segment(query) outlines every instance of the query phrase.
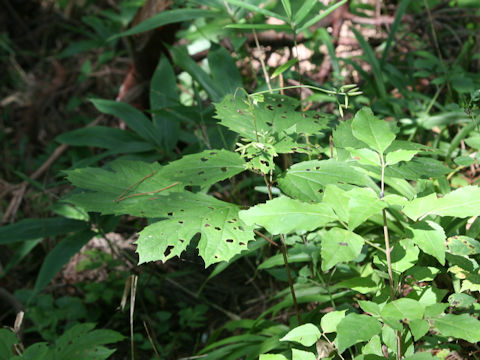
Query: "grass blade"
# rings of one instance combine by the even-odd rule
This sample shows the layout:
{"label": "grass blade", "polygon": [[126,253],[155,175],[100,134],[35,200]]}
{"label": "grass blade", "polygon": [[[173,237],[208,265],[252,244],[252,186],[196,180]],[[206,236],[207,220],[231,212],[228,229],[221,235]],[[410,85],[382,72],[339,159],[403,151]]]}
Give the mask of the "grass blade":
{"label": "grass blade", "polygon": [[288,23],[288,19],[281,15],[268,10],[243,1],[237,0],[224,0],[227,2],[238,7],[254,12],[254,13],[261,14],[267,17],[273,17],[284,21]]}
{"label": "grass blade", "polygon": [[364,38],[359,31],[352,27],[352,31],[353,31],[356,38],[364,52],[364,55],[369,63],[371,65],[375,83],[379,94],[379,97],[382,98],[386,97],[386,89],[383,80],[383,75],[381,69],[380,64],[374,53],[372,48]]}
{"label": "grass blade", "polygon": [[381,65],[383,65],[385,61],[389,51],[392,45],[394,38],[404,14],[411,0],[403,0],[398,7],[395,17],[394,22],[391,27],[390,32],[387,39],[385,48],[382,55],[381,61]]}
{"label": "grass blade", "polygon": [[347,0],[341,0],[341,1],[331,6],[321,13],[305,23],[298,30],[297,28],[297,33],[300,33],[321,20],[327,16],[335,10],[347,2]]}
{"label": "grass blade", "polygon": [[318,0],[305,0],[300,8],[296,13],[294,17],[294,23],[296,24],[300,24],[310,12],[318,2]]}

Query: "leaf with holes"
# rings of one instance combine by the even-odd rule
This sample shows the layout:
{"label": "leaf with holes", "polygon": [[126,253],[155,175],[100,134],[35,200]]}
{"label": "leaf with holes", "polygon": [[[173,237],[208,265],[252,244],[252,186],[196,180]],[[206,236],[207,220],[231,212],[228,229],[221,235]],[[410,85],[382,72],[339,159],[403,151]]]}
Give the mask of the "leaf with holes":
{"label": "leaf with holes", "polygon": [[[232,96],[226,96],[221,103],[216,104],[217,118],[220,118],[220,124],[225,126],[251,141],[257,141],[257,135],[267,133],[275,139],[273,145],[280,142],[281,138],[287,133],[293,136],[293,140],[297,140],[303,135],[308,135],[317,134],[328,127],[331,117],[321,113],[312,111],[306,112],[301,112],[295,111],[300,104],[298,100],[285,96],[272,94],[264,96],[264,101],[253,104],[249,104],[247,100],[242,95]],[[288,152],[295,152],[294,146]],[[301,145],[295,145],[306,147],[306,143]]]}
{"label": "leaf with holes", "polygon": [[254,239],[253,227],[245,224],[238,216],[239,206],[221,201],[204,194],[195,194],[188,192],[183,193],[174,193],[154,199],[151,206],[157,209],[155,217],[166,217],[167,219],[155,223],[146,227],[140,234],[137,250],[140,263],[160,260],[164,262],[175,256],[179,256],[186,248],[191,240],[196,234],[200,232],[200,239],[198,243],[199,254],[204,259],[206,266],[221,261],[227,261],[240,252],[247,249],[247,243]]}
{"label": "leaf with holes", "polygon": [[292,199],[283,196],[266,202],[268,203],[258,205],[239,213],[241,219],[250,225],[258,224],[262,226],[272,234],[288,233],[294,231],[311,231],[328,223],[337,219],[330,206],[326,204],[314,204],[304,203],[298,200]]}
{"label": "leaf with holes", "polygon": [[119,160],[110,164],[111,171],[99,168],[86,168],[67,171],[67,179],[76,186],[82,189],[88,190],[71,195],[68,200],[88,211],[93,211],[105,214],[129,214],[137,216],[151,216],[147,210],[152,208],[149,199],[180,191],[187,185],[207,187],[217,182],[233,176],[244,170],[245,162],[238,154],[224,150],[209,150],[200,153],[186,156],[163,167],[156,163],[146,163],[138,161]]}

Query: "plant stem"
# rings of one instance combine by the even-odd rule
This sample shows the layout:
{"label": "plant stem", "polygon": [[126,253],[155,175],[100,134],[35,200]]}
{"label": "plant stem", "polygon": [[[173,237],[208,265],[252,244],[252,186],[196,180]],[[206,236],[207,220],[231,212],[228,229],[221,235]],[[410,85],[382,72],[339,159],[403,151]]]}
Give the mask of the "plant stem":
{"label": "plant stem", "polygon": [[[281,248],[284,262],[287,274],[290,289],[298,321],[298,325],[301,325],[302,323],[301,317],[297,301],[290,269],[287,256],[287,249],[283,233],[279,235],[282,243]],[[271,190],[271,182],[268,180],[266,175],[264,175],[264,180],[267,186],[269,199],[272,200],[273,198]]]}
{"label": "plant stem", "polygon": [[297,301],[292,279],[289,265],[287,257],[287,249],[284,238],[283,234],[280,234],[282,245],[281,250],[282,248],[282,253],[286,269],[289,285],[291,291],[292,299],[293,300],[296,313],[298,321],[298,325],[301,325],[302,323],[301,317]]}
{"label": "plant stem", "polygon": [[[383,220],[383,224],[385,247],[385,252],[387,263],[387,270],[389,278],[390,289],[391,295],[391,301],[395,301],[395,287],[392,268],[391,253],[391,249],[389,235],[387,220],[386,211],[385,209],[382,209]],[[386,165],[383,156],[383,154],[379,154],[381,165],[381,187],[380,198],[384,198],[385,178],[385,171]],[[399,360],[402,358],[401,339],[401,335],[398,329],[395,333],[396,345],[397,349],[396,354],[396,359]]]}
{"label": "plant stem", "polygon": [[[260,56],[259,58],[261,65],[265,78],[265,80],[269,90],[268,91],[270,94],[273,91],[271,86],[270,79],[269,75],[266,69],[265,63],[262,57]],[[253,29],[253,34],[256,46],[260,54],[262,52],[260,47],[257,35],[255,29]]]}

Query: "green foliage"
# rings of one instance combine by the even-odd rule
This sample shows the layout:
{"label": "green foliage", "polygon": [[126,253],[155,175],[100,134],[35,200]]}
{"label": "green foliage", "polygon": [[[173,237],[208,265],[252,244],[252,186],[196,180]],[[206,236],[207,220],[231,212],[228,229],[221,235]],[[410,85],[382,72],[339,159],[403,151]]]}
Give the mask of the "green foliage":
{"label": "green foliage", "polygon": [[125,338],[117,332],[110,330],[94,330],[95,324],[85,323],[76,325],[69,329],[56,340],[54,344],[50,345],[44,342],[35,344],[29,347],[20,355],[16,355],[13,351],[14,345],[19,343],[14,333],[5,329],[0,329],[0,346],[3,348],[1,352],[2,359],[8,360],[33,359],[37,360],[70,359],[74,358],[79,360],[96,359],[100,360],[109,358],[115,351],[103,346],[121,341]]}

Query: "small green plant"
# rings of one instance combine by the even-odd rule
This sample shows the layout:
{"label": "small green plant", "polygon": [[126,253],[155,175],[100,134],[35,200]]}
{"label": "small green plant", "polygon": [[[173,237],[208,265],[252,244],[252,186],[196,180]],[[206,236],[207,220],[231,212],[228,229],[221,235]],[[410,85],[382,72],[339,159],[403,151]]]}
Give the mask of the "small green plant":
{"label": "small green plant", "polygon": [[[476,291],[478,267],[474,259],[480,251],[480,244],[467,221],[477,215],[480,202],[480,188],[469,186],[453,190],[438,187],[441,180],[451,170],[433,158],[428,146],[396,139],[396,126],[376,118],[368,107],[358,111],[354,118],[334,125],[331,147],[321,146],[332,126],[332,117],[321,113],[296,111],[299,102],[286,96],[272,95],[245,97],[239,95],[226,97],[215,106],[220,123],[235,132],[243,139],[237,151],[209,150],[186,156],[165,166],[131,161],[117,161],[111,164],[110,170],[90,168],[69,171],[68,179],[84,191],[71,195],[67,200],[88,211],[97,211],[107,214],[130,214],[160,219],[143,230],[138,241],[140,263],[158,260],[165,261],[182,253],[195,235],[201,233],[197,246],[206,266],[229,259],[245,250],[262,228],[267,231],[261,236],[280,241],[288,265],[287,241],[295,247],[299,246],[294,239],[296,233],[314,246],[310,256],[303,260],[315,259],[311,273],[305,276],[313,282],[343,271],[343,279],[335,284],[328,284],[331,304],[337,307],[334,299],[341,289],[350,289],[348,307],[324,315],[319,323],[296,327],[313,316],[301,312],[299,304],[308,300],[290,278],[291,299],[297,310],[298,320],[270,348],[281,352],[271,358],[283,358],[289,342],[298,342],[307,348],[323,341],[340,357],[347,350],[356,355],[381,354],[385,351],[399,359],[411,356],[432,346],[450,346],[452,339],[462,339],[473,344],[480,340],[480,322],[454,302],[442,302],[447,290],[439,288],[434,280],[440,273],[452,278],[455,290],[453,299],[473,299],[469,292]],[[269,193],[269,201],[243,210],[237,205],[218,200],[205,192],[216,183],[231,178],[246,169],[263,176]],[[283,171],[275,163],[280,154],[292,156],[294,164]],[[293,348],[293,359],[310,358],[304,350]],[[253,358],[263,352],[260,345],[257,353],[251,349],[243,355]],[[352,298],[355,291],[366,295],[361,301]],[[234,359],[240,352],[232,352],[227,358]],[[266,337],[263,344],[273,341]],[[206,358],[217,358],[212,353]]]}

